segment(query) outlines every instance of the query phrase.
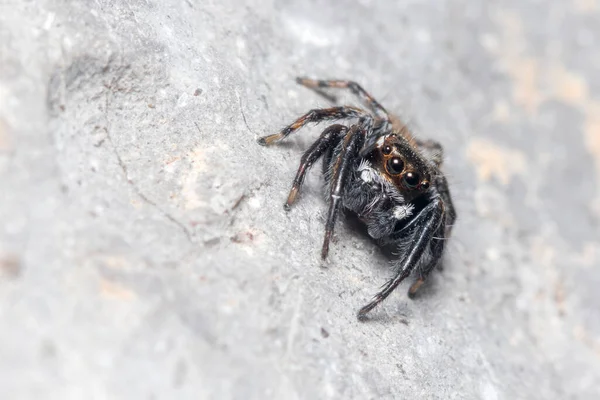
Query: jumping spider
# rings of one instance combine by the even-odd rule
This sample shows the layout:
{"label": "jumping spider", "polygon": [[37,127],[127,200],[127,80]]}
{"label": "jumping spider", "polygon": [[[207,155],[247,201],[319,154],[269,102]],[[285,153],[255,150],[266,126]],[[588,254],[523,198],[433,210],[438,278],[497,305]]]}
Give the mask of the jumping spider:
{"label": "jumping spider", "polygon": [[284,208],[288,210],[295,201],[303,183],[307,171],[320,157],[324,157],[323,166],[329,205],[321,256],[326,259],[336,219],[341,208],[353,213],[365,224],[368,234],[382,246],[393,246],[399,254],[394,263],[396,275],[387,282],[368,304],[360,309],[357,316],[359,320],[365,319],[367,313],[388,297],[395,288],[416,269],[418,277],[407,293],[412,298],[441,259],[446,240],[450,235],[456,215],[446,180],[440,169],[442,162],[442,146],[436,142],[417,140],[399,119],[391,115],[356,82],[341,80],[316,80],[305,78],[297,78],[297,83],[325,95],[322,89],[327,88],[349,89],[371,112],[351,106],[334,107],[323,109],[313,109],[276,134],[259,138],[258,143],[266,146],[279,142],[309,123],[316,123],[328,120],[356,120],[349,126],[334,124],[326,128],[319,137],[302,156],[300,165]]}

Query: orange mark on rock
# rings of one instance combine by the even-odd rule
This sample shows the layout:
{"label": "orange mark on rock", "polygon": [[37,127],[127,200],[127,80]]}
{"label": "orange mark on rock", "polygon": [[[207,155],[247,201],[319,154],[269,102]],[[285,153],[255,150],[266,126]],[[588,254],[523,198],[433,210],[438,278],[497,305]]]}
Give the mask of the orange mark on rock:
{"label": "orange mark on rock", "polygon": [[513,90],[513,98],[515,103],[523,107],[529,114],[533,114],[537,112],[539,105],[543,102],[544,98],[543,94],[539,90],[537,84],[537,79],[540,73],[538,61],[533,58],[518,58],[513,60],[509,65],[509,72],[514,81]]}
{"label": "orange mark on rock", "polygon": [[22,265],[20,259],[14,254],[3,254],[5,255],[0,254],[0,273],[6,277],[12,279],[18,278],[21,274],[22,269]]}
{"label": "orange mark on rock", "polygon": [[174,156],[176,157],[173,157],[165,161],[165,165],[169,165],[176,161],[179,161],[181,158],[178,156]]}
{"label": "orange mark on rock", "polygon": [[[543,60],[538,60],[527,54],[530,46],[525,33],[523,22],[517,13],[505,10],[495,14],[494,18],[500,32],[498,41],[492,36],[484,38],[484,47],[498,59],[508,76],[512,78],[514,103],[520,106],[530,115],[536,115],[539,107],[543,102],[554,100],[574,107],[584,115],[584,124],[583,128],[585,145],[595,161],[597,194],[588,205],[592,212],[600,219],[600,100],[595,99],[584,76],[576,71],[569,70],[562,62],[558,56]],[[600,0],[575,0],[575,5],[578,10],[588,13],[599,9]],[[550,47],[556,43],[549,43]]]}
{"label": "orange mark on rock", "polygon": [[575,10],[578,12],[583,13],[585,14],[594,12],[600,9],[600,1],[596,0],[573,0]]}
{"label": "orange mark on rock", "polygon": [[600,102],[596,101],[591,101],[587,103],[586,112],[586,116],[584,126],[584,142],[587,149],[594,159],[596,174],[596,182],[597,192],[595,198],[590,201],[590,208],[597,218],[600,218]]}
{"label": "orange mark on rock", "polygon": [[129,265],[129,263],[127,259],[123,257],[119,256],[106,256],[102,258],[102,260],[104,265],[112,269],[126,269]]}
{"label": "orange mark on rock", "polygon": [[500,40],[496,43],[495,39],[491,41],[495,44],[492,46],[486,46],[489,51],[498,58],[503,68],[513,81],[512,95],[514,103],[520,106],[530,114],[536,113],[539,106],[544,99],[544,95],[539,89],[537,81],[540,73],[540,66],[538,60],[525,54],[525,36],[522,21],[517,13],[510,11],[504,10],[495,14],[496,23],[500,29]]}
{"label": "orange mark on rock", "polygon": [[585,139],[585,143],[588,150],[594,157],[596,160],[596,167],[598,172],[600,173],[600,102],[593,101],[588,104],[584,129]]}
{"label": "orange mark on rock", "polygon": [[589,100],[589,88],[584,76],[569,70],[558,60],[540,60],[528,54],[528,43],[524,28],[523,22],[518,14],[512,11],[504,10],[495,16],[496,23],[500,29],[500,40],[493,46],[486,46],[489,52],[496,56],[513,83],[512,95],[514,103],[520,106],[530,115],[535,115],[543,102],[550,100],[558,100],[570,105],[581,105]]}
{"label": "orange mark on rock", "polygon": [[476,168],[479,181],[489,181],[495,177],[502,185],[508,185],[513,177],[519,175],[524,175],[526,170],[526,159],[524,154],[520,151],[501,146],[493,142],[482,139],[475,139],[471,141],[467,150],[467,156],[471,162]]}
{"label": "orange mark on rock", "polygon": [[580,74],[567,70],[563,65],[555,65],[548,70],[549,86],[552,88],[551,97],[564,102],[570,105],[579,105],[587,101],[589,95],[589,91],[587,83],[584,77]]}
{"label": "orange mark on rock", "polygon": [[122,285],[113,281],[103,278],[101,278],[100,283],[100,291],[102,295],[115,299],[122,300],[131,300],[136,297],[134,293],[130,290]]}

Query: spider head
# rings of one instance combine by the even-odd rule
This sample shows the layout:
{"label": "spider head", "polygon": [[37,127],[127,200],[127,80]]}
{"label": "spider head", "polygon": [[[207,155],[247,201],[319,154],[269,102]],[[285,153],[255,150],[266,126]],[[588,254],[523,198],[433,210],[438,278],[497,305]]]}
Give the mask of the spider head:
{"label": "spider head", "polygon": [[403,137],[392,133],[380,138],[370,154],[370,158],[374,166],[382,176],[394,184],[402,194],[409,198],[413,198],[426,191],[430,188],[431,184],[432,171],[430,166],[419,152]]}

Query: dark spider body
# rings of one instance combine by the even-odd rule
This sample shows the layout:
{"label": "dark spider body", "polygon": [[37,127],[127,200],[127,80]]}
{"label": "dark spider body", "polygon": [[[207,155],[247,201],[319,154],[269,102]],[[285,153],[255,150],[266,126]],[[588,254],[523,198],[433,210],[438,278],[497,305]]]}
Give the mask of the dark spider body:
{"label": "dark spider body", "polygon": [[258,144],[269,145],[277,142],[309,123],[316,123],[327,120],[358,120],[350,126],[336,124],[328,126],[304,154],[284,208],[288,210],[295,200],[309,168],[322,156],[329,206],[321,257],[326,258],[335,223],[341,208],[353,213],[365,224],[368,234],[382,246],[393,246],[398,256],[394,263],[395,276],[385,284],[372,300],[358,312],[358,318],[362,320],[366,314],[386,298],[403,280],[416,270],[417,278],[410,288],[408,294],[412,298],[430,273],[439,263],[456,217],[446,179],[441,172],[442,146],[432,141],[420,141],[414,138],[406,126],[398,119],[388,114],[386,110],[355,82],[334,80],[327,81],[298,78],[297,82],[322,94],[321,88],[347,88],[360,98],[371,112],[348,106],[312,110],[278,133],[260,138]]}

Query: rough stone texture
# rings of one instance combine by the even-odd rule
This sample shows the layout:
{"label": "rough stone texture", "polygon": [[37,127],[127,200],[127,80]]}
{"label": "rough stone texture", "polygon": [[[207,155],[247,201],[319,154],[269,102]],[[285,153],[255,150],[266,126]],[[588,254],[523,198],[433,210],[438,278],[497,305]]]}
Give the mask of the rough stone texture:
{"label": "rough stone texture", "polygon": [[[600,3],[594,0],[477,2],[465,1],[400,2],[260,1],[137,0],[123,1],[3,1],[0,7],[0,392],[5,399],[303,399],[332,398],[591,399],[600,397],[599,243],[600,187]],[[284,146],[265,149],[256,145],[255,137],[275,131],[309,108],[327,105],[323,99],[294,84],[295,75],[351,78],[360,82],[388,108],[408,119],[421,136],[437,139],[446,146],[446,167],[460,214],[442,272],[437,273],[417,301],[407,300],[405,284],[368,321],[360,324],[354,314],[390,275],[388,262],[371,242],[341,222],[328,264],[318,260],[325,209],[318,172],[311,175],[298,205],[288,214],[281,209],[301,153],[319,131],[308,129]]]}

